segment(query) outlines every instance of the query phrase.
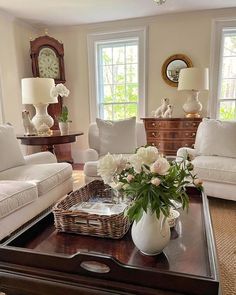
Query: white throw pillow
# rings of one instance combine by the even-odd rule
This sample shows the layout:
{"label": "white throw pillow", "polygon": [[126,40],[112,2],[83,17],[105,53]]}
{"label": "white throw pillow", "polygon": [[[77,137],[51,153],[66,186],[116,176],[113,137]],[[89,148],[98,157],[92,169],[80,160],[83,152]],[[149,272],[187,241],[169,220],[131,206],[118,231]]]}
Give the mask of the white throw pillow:
{"label": "white throw pillow", "polygon": [[108,153],[115,154],[129,154],[134,153],[137,146],[136,125],[136,119],[137,118],[133,117],[125,120],[115,121],[104,120],[96,118],[96,122],[99,130],[100,144],[100,154],[103,155]]}
{"label": "white throw pillow", "polygon": [[15,135],[13,127],[9,125],[0,125],[0,171],[6,170],[7,169],[25,164],[25,160],[23,156],[18,142]]}
{"label": "white throw pillow", "polygon": [[206,119],[205,117],[199,126],[198,134],[196,140],[197,145],[196,147],[197,151],[200,155],[211,156],[219,156],[236,158],[236,122],[221,121],[213,119]]}

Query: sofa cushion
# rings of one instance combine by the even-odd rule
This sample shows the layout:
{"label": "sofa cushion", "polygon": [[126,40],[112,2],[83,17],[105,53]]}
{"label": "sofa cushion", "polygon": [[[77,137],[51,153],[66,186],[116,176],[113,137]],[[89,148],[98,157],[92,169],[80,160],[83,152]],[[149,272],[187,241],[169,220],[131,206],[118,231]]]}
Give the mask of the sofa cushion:
{"label": "sofa cushion", "polygon": [[26,205],[32,202],[37,199],[38,196],[36,184],[18,181],[0,181],[0,218],[1,218]]}
{"label": "sofa cushion", "polygon": [[124,154],[134,153],[137,146],[136,125],[136,119],[137,118],[133,117],[125,120],[115,121],[104,120],[96,118],[96,122],[99,130],[100,146],[99,150],[101,155],[105,155],[109,152],[113,154],[117,154],[117,153],[121,154],[126,153]]}
{"label": "sofa cushion", "polygon": [[198,176],[200,178],[204,180],[223,183],[236,184],[236,159],[232,158],[223,157],[217,156],[197,156],[192,162],[194,166],[194,171]]}
{"label": "sofa cushion", "polygon": [[25,165],[9,169],[0,173],[0,179],[3,180],[29,181],[37,185],[38,195],[41,196],[71,177],[72,173],[72,166],[67,163],[52,163],[50,164],[39,164]]}
{"label": "sofa cushion", "polygon": [[20,147],[15,135],[13,127],[9,125],[0,125],[0,152],[1,150],[0,157],[0,171],[1,171],[14,167],[25,164],[25,162],[24,158],[20,149]]}
{"label": "sofa cushion", "polygon": [[236,122],[230,122],[222,121],[211,119],[205,119],[200,123],[197,133],[195,145],[198,154],[208,156],[214,156],[231,157],[236,158]]}

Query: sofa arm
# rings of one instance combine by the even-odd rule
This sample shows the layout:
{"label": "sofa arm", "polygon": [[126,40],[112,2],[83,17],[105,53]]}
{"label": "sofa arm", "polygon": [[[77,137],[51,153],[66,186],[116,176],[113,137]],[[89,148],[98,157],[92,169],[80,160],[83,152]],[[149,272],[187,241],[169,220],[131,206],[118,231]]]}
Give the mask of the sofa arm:
{"label": "sofa arm", "polygon": [[50,152],[40,152],[33,154],[25,156],[24,155],[26,165],[33,164],[41,164],[56,163],[57,161],[56,156]]}
{"label": "sofa arm", "polygon": [[84,151],[84,161],[85,163],[89,161],[97,161],[99,158],[99,156],[98,152],[94,149],[88,149]]}
{"label": "sofa arm", "polygon": [[195,149],[184,147],[180,148],[179,148],[177,152],[177,156],[176,160],[179,161],[183,160],[183,158],[187,158],[187,155],[189,155],[191,160],[195,158],[197,155],[197,153]]}

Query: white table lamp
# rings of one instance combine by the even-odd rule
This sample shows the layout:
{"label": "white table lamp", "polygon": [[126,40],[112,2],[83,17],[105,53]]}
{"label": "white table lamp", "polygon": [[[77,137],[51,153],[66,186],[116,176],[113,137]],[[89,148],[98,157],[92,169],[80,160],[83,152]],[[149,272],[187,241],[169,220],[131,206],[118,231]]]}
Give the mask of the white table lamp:
{"label": "white table lamp", "polygon": [[194,118],[195,117],[200,117],[200,113],[202,109],[202,105],[198,98],[199,94],[200,91],[205,90],[209,90],[209,75],[208,68],[196,68],[192,67],[194,68],[185,68],[180,70],[180,72],[178,84],[178,90],[187,90],[191,91],[191,95],[187,98],[187,100],[183,106],[183,109],[186,114],[186,117]]}
{"label": "white table lamp", "polygon": [[53,126],[54,122],[53,118],[48,114],[47,109],[48,105],[52,103],[58,103],[57,97],[50,97],[50,91],[55,85],[54,79],[48,78],[25,78],[21,80],[22,84],[22,104],[33,104],[36,110],[36,115],[31,119],[37,131],[39,131],[43,128],[46,132],[45,127],[49,129]]}

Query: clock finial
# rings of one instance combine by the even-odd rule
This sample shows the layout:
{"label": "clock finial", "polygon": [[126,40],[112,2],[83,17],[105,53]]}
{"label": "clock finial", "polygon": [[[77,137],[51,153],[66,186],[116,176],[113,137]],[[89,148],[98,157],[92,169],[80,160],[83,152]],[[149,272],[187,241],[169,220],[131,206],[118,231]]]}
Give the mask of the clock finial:
{"label": "clock finial", "polygon": [[45,35],[48,35],[48,28],[45,28],[44,33],[45,31]]}

